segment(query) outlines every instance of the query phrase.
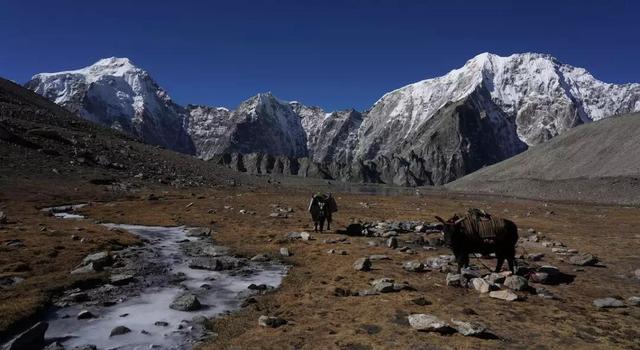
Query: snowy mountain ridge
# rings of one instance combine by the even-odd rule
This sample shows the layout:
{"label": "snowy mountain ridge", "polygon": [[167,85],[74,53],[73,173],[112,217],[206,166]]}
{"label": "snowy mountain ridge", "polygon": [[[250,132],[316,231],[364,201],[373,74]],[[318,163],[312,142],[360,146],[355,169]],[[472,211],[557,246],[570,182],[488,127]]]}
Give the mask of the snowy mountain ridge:
{"label": "snowy mountain ridge", "polygon": [[236,163],[239,169],[248,168],[279,172],[285,162],[292,175],[298,171],[323,177],[362,182],[382,182],[403,185],[441,184],[524,151],[529,146],[543,142],[575,126],[611,116],[640,110],[640,84],[610,84],[599,81],[584,69],[564,64],[547,54],[525,53],[504,57],[484,52],[467,61],[463,66],[440,77],[423,80],[386,93],[365,114],[350,110],[330,112],[295,101],[283,101],[268,93],[261,93],[243,102],[234,111],[221,107],[193,106],[182,107],[174,103],[166,92],[144,71],[125,58],[107,58],[79,70],[36,74],[26,86],[88,119],[130,132],[154,143],[208,160],[224,154],[261,154],[284,158],[277,161],[261,157],[236,157],[234,161],[259,161],[263,163],[246,166]]}

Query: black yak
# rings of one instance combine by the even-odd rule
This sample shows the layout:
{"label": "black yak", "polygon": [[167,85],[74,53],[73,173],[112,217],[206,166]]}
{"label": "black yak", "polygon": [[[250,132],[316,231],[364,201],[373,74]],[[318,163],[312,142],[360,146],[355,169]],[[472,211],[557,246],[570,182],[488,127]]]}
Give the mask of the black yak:
{"label": "black yak", "polygon": [[475,209],[470,209],[465,215],[455,215],[446,221],[436,215],[436,219],[444,225],[443,231],[445,244],[452,250],[458,264],[458,273],[464,267],[468,267],[470,253],[479,253],[484,255],[495,253],[497,259],[496,272],[501,271],[505,259],[507,260],[510,270],[516,273],[515,254],[515,246],[518,240],[517,225],[509,220],[492,216],[482,211]]}

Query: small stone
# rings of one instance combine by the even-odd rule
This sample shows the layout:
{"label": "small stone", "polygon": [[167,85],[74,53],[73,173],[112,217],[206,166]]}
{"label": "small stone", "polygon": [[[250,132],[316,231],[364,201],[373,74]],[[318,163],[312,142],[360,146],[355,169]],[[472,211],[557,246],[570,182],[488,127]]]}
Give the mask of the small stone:
{"label": "small stone", "polygon": [[287,324],[287,321],[281,318],[263,315],[261,316],[260,316],[258,320],[258,324],[263,327],[267,327],[276,328],[281,326]]}
{"label": "small stone", "polygon": [[110,333],[110,337],[122,335],[126,334],[131,332],[131,331],[128,327],[122,326],[118,326],[114,328],[113,328],[111,332]]}
{"label": "small stone", "polygon": [[426,314],[413,314],[408,316],[408,320],[411,327],[419,331],[446,333],[450,332],[451,329],[447,323],[432,315]]}
{"label": "small stone", "polygon": [[184,311],[194,311],[199,310],[202,306],[200,302],[196,296],[191,294],[186,294],[176,297],[173,302],[170,304],[170,308],[175,310]]}
{"label": "small stone", "polygon": [[454,324],[454,328],[461,334],[465,336],[477,336],[486,332],[486,328],[483,324],[475,322],[469,322],[451,319],[453,320],[450,321]]}
{"label": "small stone", "polygon": [[635,278],[640,279],[640,269],[636,269],[634,272],[634,274]]}
{"label": "small stone", "polygon": [[112,262],[112,257],[108,252],[104,251],[97,253],[91,254],[87,256],[83,259],[82,264],[83,265],[93,264],[94,268],[99,271],[104,267],[110,265]]}
{"label": "small stone", "polygon": [[620,308],[625,307],[624,303],[620,300],[610,297],[606,297],[608,298],[595,299],[592,304],[598,308]]}
{"label": "small stone", "polygon": [[288,257],[292,255],[288,248],[284,247],[280,248],[280,254],[281,256]]}
{"label": "small stone", "polygon": [[156,326],[162,327],[166,327],[169,326],[169,323],[165,321],[157,321],[153,324]]}
{"label": "small stone", "polygon": [[463,279],[461,274],[449,273],[446,276],[446,284],[447,286],[456,287],[462,287],[463,285]]}
{"label": "small stone", "polygon": [[77,346],[71,349],[72,350],[97,350],[97,346],[92,344],[89,344],[85,345]]}
{"label": "small stone", "polygon": [[56,341],[44,348],[44,350],[65,350],[64,346],[58,342]]}
{"label": "small stone", "polygon": [[542,272],[535,272],[531,274],[530,273],[529,278],[532,282],[537,283],[546,284],[550,282],[550,276],[548,273]]}
{"label": "small stone", "polygon": [[84,266],[78,268],[70,272],[72,274],[78,274],[93,273],[98,271],[95,267],[93,263],[91,263]]}
{"label": "small stone", "polygon": [[254,256],[249,260],[256,262],[266,262],[270,260],[270,257],[266,254],[258,254]]}
{"label": "small stone", "polygon": [[134,276],[130,274],[117,274],[115,275],[111,275],[110,278],[110,283],[114,285],[119,286],[125,285],[133,281],[134,280]]}
{"label": "small stone", "polygon": [[583,266],[592,266],[598,263],[598,259],[594,256],[590,254],[583,254],[579,255],[575,255],[570,257],[569,259],[569,263],[574,265]]}
{"label": "small stone", "polygon": [[398,247],[398,241],[396,237],[390,237],[387,241],[386,243],[388,248],[394,249]]}
{"label": "small stone", "polygon": [[527,254],[526,259],[527,259],[531,261],[539,261],[544,257],[544,253],[530,253],[532,254]]}
{"label": "small stone", "polygon": [[493,289],[492,284],[491,284],[484,279],[482,278],[473,278],[472,280],[471,278],[471,283],[475,290],[476,290],[481,293],[488,293]]}
{"label": "small stone", "polygon": [[371,269],[372,265],[371,261],[367,258],[359,258],[354,262],[353,267],[355,270],[360,271],[368,271]]}
{"label": "small stone", "polygon": [[517,291],[522,291],[528,288],[528,283],[527,279],[521,276],[516,275],[512,275],[507,277],[506,277],[504,282],[504,286],[510,289]]}
{"label": "small stone", "polygon": [[627,299],[629,305],[634,306],[640,306],[640,297],[636,296],[632,296]]}
{"label": "small stone", "polygon": [[308,241],[312,239],[311,235],[307,232],[301,232],[300,234],[300,238],[304,241]]}
{"label": "small stone", "polygon": [[369,258],[369,260],[373,261],[384,260],[391,260],[391,258],[387,255],[370,255]]}
{"label": "small stone", "polygon": [[0,224],[6,224],[8,220],[7,219],[7,215],[2,211],[0,211]]}
{"label": "small stone", "polygon": [[518,299],[518,295],[513,292],[514,291],[508,290],[501,290],[499,291],[491,291],[489,294],[490,297],[507,301],[514,301]]}
{"label": "small stone", "polygon": [[423,272],[425,268],[424,266],[425,265],[418,261],[408,261],[403,264],[403,269],[410,272]]}
{"label": "small stone", "polygon": [[419,297],[411,300],[412,303],[421,306],[425,306],[430,305],[433,303],[423,298],[425,297]]}
{"label": "small stone", "polygon": [[85,310],[83,310],[79,312],[77,316],[77,319],[88,319],[95,318],[95,315],[90,312],[91,311]]}

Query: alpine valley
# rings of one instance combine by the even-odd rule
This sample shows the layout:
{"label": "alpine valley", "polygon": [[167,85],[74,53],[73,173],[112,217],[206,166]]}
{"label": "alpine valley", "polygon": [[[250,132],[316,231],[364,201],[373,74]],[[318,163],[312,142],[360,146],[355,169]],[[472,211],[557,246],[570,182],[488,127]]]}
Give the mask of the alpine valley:
{"label": "alpine valley", "polygon": [[235,110],[219,107],[189,105],[181,106],[174,102],[149,74],[125,58],[105,58],[86,68],[63,72],[37,74],[24,86],[87,119],[141,138],[145,142],[219,163],[234,169],[257,174],[278,173],[354,182],[365,182],[412,186],[445,184],[481,168],[507,159],[579,125],[617,115],[640,111],[640,84],[610,84],[599,81],[584,69],[564,64],[549,55],[533,53],[516,54],[506,57],[483,53],[466,62],[464,66],[443,76],[414,83],[385,94],[367,111],[346,110],[330,112],[294,101],[283,101],[268,93],[261,93],[241,103]]}

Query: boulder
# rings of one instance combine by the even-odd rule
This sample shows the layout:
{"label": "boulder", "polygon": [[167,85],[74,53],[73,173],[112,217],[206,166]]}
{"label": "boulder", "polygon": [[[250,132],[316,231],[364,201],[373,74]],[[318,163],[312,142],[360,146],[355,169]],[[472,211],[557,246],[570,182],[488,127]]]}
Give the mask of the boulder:
{"label": "boulder", "polygon": [[184,294],[174,299],[170,306],[171,309],[182,311],[194,311],[199,310],[202,306],[200,302],[196,296],[191,294]]}
{"label": "boulder", "polygon": [[408,320],[411,327],[419,331],[433,332],[444,333],[448,333],[452,330],[447,323],[441,320],[435,316],[427,314],[413,314],[408,316]]}
{"label": "boulder", "polygon": [[72,274],[78,274],[93,273],[98,271],[95,267],[93,263],[91,263],[84,266],[79,267],[70,272]]}
{"label": "boulder", "polygon": [[413,260],[415,261],[408,261],[403,264],[403,269],[410,272],[423,272],[425,269],[424,264],[420,263],[422,262],[417,261]]}
{"label": "boulder", "polygon": [[522,291],[527,289],[528,287],[528,283],[527,279],[521,276],[516,275],[512,275],[507,277],[506,277],[504,282],[503,285],[508,288],[517,291]]}
{"label": "boulder", "polygon": [[472,280],[471,278],[471,283],[474,289],[481,293],[488,293],[492,290],[494,289],[493,285],[482,278],[473,278]]}
{"label": "boulder", "polygon": [[398,241],[396,237],[390,237],[387,241],[386,243],[388,248],[394,249],[398,247]]}
{"label": "boulder", "polygon": [[124,326],[115,326],[110,333],[110,337],[122,335],[126,334],[131,332],[131,331],[128,327]]}
{"label": "boulder", "polygon": [[110,276],[110,283],[113,285],[120,286],[125,285],[133,281],[134,279],[134,275],[130,274],[116,274]]}
{"label": "boulder", "polygon": [[593,305],[598,308],[620,308],[625,307],[625,304],[621,300],[610,297],[605,297],[607,298],[596,299],[593,301]]}
{"label": "boulder", "polygon": [[372,264],[368,257],[367,259],[366,257],[364,258],[360,258],[355,261],[353,265],[354,269],[358,271],[370,271]]}
{"label": "boulder", "polygon": [[598,259],[594,256],[590,254],[580,254],[578,255],[574,255],[569,258],[568,261],[571,264],[579,266],[592,266],[598,263]]}
{"label": "boulder", "polygon": [[93,264],[94,268],[99,271],[104,267],[109,266],[112,262],[112,257],[108,252],[104,251],[97,253],[91,254],[87,256],[83,259],[82,264],[83,265]]}
{"label": "boulder", "polygon": [[292,255],[288,248],[284,247],[280,248],[280,252],[279,250],[281,256],[288,257]]}
{"label": "boulder", "polygon": [[513,292],[514,291],[508,290],[500,290],[498,291],[491,291],[489,294],[490,297],[507,301],[514,301],[518,299],[518,295]]}
{"label": "boulder", "polygon": [[276,328],[283,325],[287,324],[287,320],[277,317],[273,317],[271,316],[261,315],[258,320],[258,324],[263,327],[267,327]]}
{"label": "boulder", "polygon": [[627,299],[629,305],[634,306],[640,306],[640,297],[636,296],[632,296]]}
{"label": "boulder", "polygon": [[451,319],[451,321],[454,325],[453,327],[461,334],[465,336],[478,336],[483,334],[486,332],[486,328],[483,324],[475,322],[470,322],[458,320]]}
{"label": "boulder", "polygon": [[389,278],[380,278],[382,279],[378,279],[371,282],[372,288],[375,292],[382,293],[386,293],[393,292],[395,291],[394,284],[394,280]]}
{"label": "boulder", "polygon": [[16,336],[2,347],[2,350],[13,350],[36,349],[42,349],[44,346],[44,336],[48,326],[48,322],[38,322],[33,326],[25,331],[21,333]]}

